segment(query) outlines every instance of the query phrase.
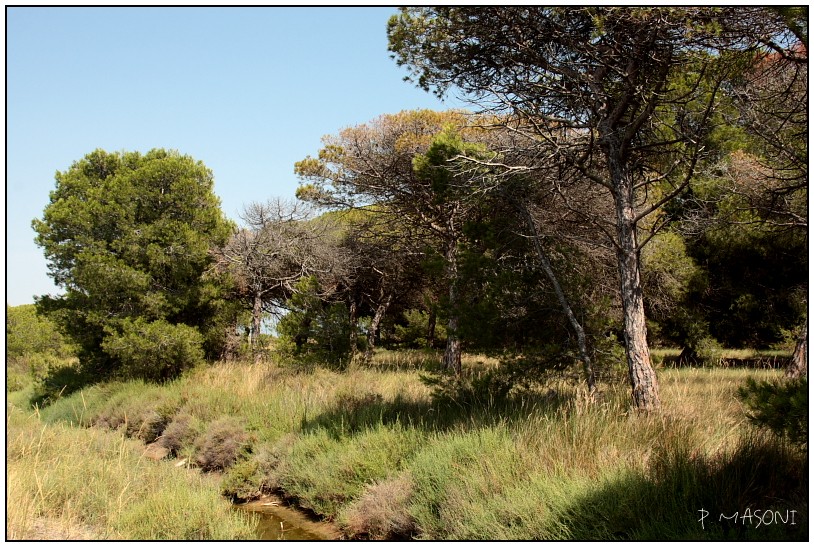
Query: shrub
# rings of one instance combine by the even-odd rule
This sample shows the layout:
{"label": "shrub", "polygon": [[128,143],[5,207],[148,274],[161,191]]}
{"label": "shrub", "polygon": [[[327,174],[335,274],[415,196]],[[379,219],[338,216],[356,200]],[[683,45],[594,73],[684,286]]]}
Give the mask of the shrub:
{"label": "shrub", "polygon": [[127,436],[137,438],[148,444],[154,442],[162,433],[166,427],[168,422],[168,417],[162,415],[154,410],[147,410],[128,423],[126,431]]}
{"label": "shrub", "polygon": [[46,371],[41,378],[35,381],[35,389],[30,401],[32,405],[47,406],[61,397],[77,391],[88,384],[90,379],[87,373],[75,366],[65,364],[59,361],[49,361]]}
{"label": "shrub", "polygon": [[203,338],[195,328],[183,324],[173,325],[163,320],[148,322],[140,319],[123,323],[121,331],[116,333],[109,331],[108,336],[102,344],[104,351],[120,361],[119,373],[125,378],[136,378],[155,381],[161,381],[176,377],[182,372],[201,362],[204,357],[202,348]]}
{"label": "shrub", "polygon": [[231,417],[218,420],[210,424],[205,433],[195,442],[196,462],[203,471],[222,471],[229,468],[250,451],[250,437],[239,422]]}
{"label": "shrub", "polygon": [[[427,336],[428,336],[430,315],[426,312],[415,309],[411,309],[404,312],[404,318],[406,321],[406,325],[396,324],[394,328],[396,339],[400,342],[402,346],[409,348],[424,348],[430,346]],[[442,344],[446,342],[447,335],[445,326],[441,324],[436,324],[435,329],[435,340],[436,344]]]}
{"label": "shrub", "polygon": [[403,476],[399,476],[370,484],[365,490],[361,497],[346,509],[342,517],[348,532],[354,537],[363,536],[373,540],[392,539],[409,539],[418,532],[415,521],[409,513],[409,505],[412,492],[412,484],[410,478]]}
{"label": "shrub", "polygon": [[807,376],[798,379],[782,380],[773,382],[767,381],[757,382],[752,378],[748,378],[745,385],[739,388],[738,395],[750,411],[746,414],[750,420],[759,427],[768,429],[780,437],[788,438],[792,443],[807,447],[808,408],[808,397]]}
{"label": "shrub", "polygon": [[57,330],[55,324],[48,318],[37,313],[35,306],[30,304],[11,307],[7,305],[6,322],[6,352],[8,360],[14,360],[28,358],[34,355],[46,355],[62,359],[73,356],[74,350]]}
{"label": "shrub", "polygon": [[157,441],[163,446],[169,450],[172,455],[177,456],[180,454],[183,448],[192,444],[198,433],[197,422],[191,415],[184,413],[174,416]]}
{"label": "shrub", "polygon": [[[117,429],[123,426],[125,436],[137,438],[145,443],[152,443],[158,439],[172,419],[180,404],[180,398],[175,392],[162,389],[158,386],[146,384],[142,381],[132,381],[134,382],[106,384],[104,389],[107,393],[86,394],[91,406],[86,406],[85,395],[83,395],[83,413],[89,417],[89,422],[93,425],[110,429]],[[93,388],[95,392],[99,388]]]}
{"label": "shrub", "polygon": [[262,492],[263,475],[261,467],[259,463],[256,459],[248,459],[235,464],[226,472],[221,483],[221,494],[229,498],[234,502],[244,502],[259,497]]}
{"label": "shrub", "polygon": [[447,405],[476,408],[491,408],[495,406],[507,402],[512,385],[510,375],[504,370],[492,370],[483,372],[476,372],[464,377],[445,375],[422,375],[422,381],[433,388],[432,397],[434,401],[443,405]]}

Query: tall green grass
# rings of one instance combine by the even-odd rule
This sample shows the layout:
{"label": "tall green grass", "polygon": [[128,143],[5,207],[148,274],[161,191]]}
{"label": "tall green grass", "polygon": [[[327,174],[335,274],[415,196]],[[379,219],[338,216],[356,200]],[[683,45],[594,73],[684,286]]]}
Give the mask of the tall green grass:
{"label": "tall green grass", "polygon": [[[272,491],[343,527],[348,537],[446,539],[734,539],[800,539],[807,534],[807,454],[772,437],[754,436],[736,392],[747,379],[766,380],[781,376],[777,370],[679,368],[658,371],[664,409],[647,417],[630,412],[627,386],[604,386],[599,402],[588,403],[582,386],[560,378],[495,397],[476,386],[436,397],[421,376],[437,367],[435,356],[425,353],[380,352],[371,364],[352,363],[344,373],[325,369],[297,370],[269,363],[222,363],[192,371],[179,380],[160,386],[132,382],[97,385],[62,398],[39,412],[48,429],[63,424],[117,428],[117,433],[149,441],[153,431],[182,445],[177,453],[189,463],[207,460],[195,452],[217,449],[205,438],[213,423],[228,421],[248,447],[226,473],[220,491],[236,499]],[[700,526],[698,510],[797,509],[797,525],[759,528]],[[127,518],[110,519],[125,528],[150,519],[148,507],[162,507],[161,501],[144,494]],[[498,365],[486,357],[469,356],[465,365],[474,375]],[[173,525],[156,516],[152,531],[138,531],[145,537],[158,537]]]}

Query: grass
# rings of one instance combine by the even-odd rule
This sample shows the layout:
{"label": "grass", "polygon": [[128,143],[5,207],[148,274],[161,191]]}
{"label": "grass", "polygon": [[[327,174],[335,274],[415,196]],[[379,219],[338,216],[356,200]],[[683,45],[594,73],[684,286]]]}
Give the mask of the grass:
{"label": "grass", "polygon": [[[269,363],[220,363],[193,371],[182,378],[162,386],[131,382],[94,386],[60,399],[27,421],[56,435],[106,436],[125,446],[157,435],[158,442],[172,441],[176,456],[192,463],[206,461],[201,451],[221,451],[220,438],[239,439],[242,449],[225,460],[221,493],[240,500],[264,492],[274,492],[341,526],[348,537],[446,539],[751,539],[807,539],[807,456],[773,438],[754,434],[735,393],[748,377],[760,380],[781,377],[780,370],[696,368],[660,369],[659,374],[663,411],[645,417],[630,412],[627,386],[605,386],[599,403],[588,404],[582,387],[561,379],[511,393],[502,399],[475,391],[465,398],[437,398],[420,376],[438,367],[438,355],[426,352],[378,352],[370,364],[352,363],[344,373],[318,368],[306,372]],[[162,507],[162,494],[140,493],[125,516],[112,516],[99,523],[86,514],[71,513],[84,503],[73,494],[53,499],[64,509],[49,514],[73,523],[90,523],[112,536],[144,522],[154,527],[130,538],[153,538],[174,525],[170,516],[151,517],[148,507]],[[797,510],[797,525],[725,529],[716,523],[703,529],[697,521],[698,510],[719,511],[748,508]],[[485,356],[467,356],[465,369],[484,371],[499,365]],[[139,474],[173,466],[143,461]],[[230,424],[229,434],[214,435],[214,424]],[[99,514],[122,515],[110,501]],[[25,391],[12,393],[10,401],[24,401]],[[185,520],[194,531],[203,526],[192,518]],[[111,491],[132,492],[120,482]],[[77,429],[70,425],[113,428]],[[130,482],[150,482],[133,475]],[[165,499],[183,499],[177,492]]]}
{"label": "grass", "polygon": [[253,537],[255,524],[249,517],[232,511],[228,502],[218,497],[209,477],[143,458],[143,444],[122,434],[97,428],[80,429],[61,423],[44,423],[34,414],[12,403],[7,408],[7,539],[249,539]]}
{"label": "grass", "polygon": [[[720,348],[722,349],[711,350],[709,355],[697,362],[692,363],[693,366],[706,366],[715,368],[740,367],[746,367],[758,369],[770,369],[783,368],[791,357],[793,351],[784,349],[740,349]],[[687,366],[680,357],[681,353],[681,348],[652,348],[651,355],[655,364],[676,367]]]}

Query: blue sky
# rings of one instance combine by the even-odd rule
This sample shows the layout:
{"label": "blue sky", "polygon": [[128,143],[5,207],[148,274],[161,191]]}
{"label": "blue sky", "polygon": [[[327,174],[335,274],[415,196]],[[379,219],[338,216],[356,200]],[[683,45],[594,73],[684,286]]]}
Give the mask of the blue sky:
{"label": "blue sky", "polygon": [[403,81],[406,71],[398,67],[387,51],[386,22],[396,8],[6,8],[7,96],[7,178],[6,182],[7,302],[12,305],[31,303],[35,295],[59,292],[49,279],[42,251],[34,244],[31,220],[41,215],[54,185],[54,175],[98,147],[110,151],[173,148],[202,161],[213,171],[225,214],[235,220],[243,204],[276,196],[293,197],[297,183],[293,163],[319,150],[321,136],[370,120],[381,114],[416,108],[442,109],[462,106],[455,100],[443,102]]}

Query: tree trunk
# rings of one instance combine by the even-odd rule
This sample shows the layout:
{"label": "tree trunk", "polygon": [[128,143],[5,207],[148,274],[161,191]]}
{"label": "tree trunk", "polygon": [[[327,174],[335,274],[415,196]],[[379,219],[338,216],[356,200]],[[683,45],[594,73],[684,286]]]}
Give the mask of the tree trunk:
{"label": "tree trunk", "polygon": [[260,361],[259,341],[262,317],[262,295],[259,290],[255,292],[253,305],[252,320],[252,325],[250,335],[250,346],[255,362]]}
{"label": "tree trunk", "polygon": [[350,344],[350,358],[352,361],[357,351],[357,344],[358,332],[357,325],[358,321],[357,312],[357,304],[355,300],[352,300],[350,304],[349,316],[350,328],[349,340]]}
{"label": "tree trunk", "polygon": [[429,308],[428,324],[427,335],[427,344],[430,349],[434,347],[435,343],[436,320],[437,320],[436,308],[433,303]]}
{"label": "tree trunk", "polygon": [[807,375],[807,340],[808,320],[806,317],[806,322],[802,329],[797,341],[791,360],[786,370],[786,376],[790,378],[799,378]]}
{"label": "tree trunk", "polygon": [[310,327],[312,322],[312,318],[310,316],[310,310],[309,312],[309,316],[304,319],[297,332],[294,337],[294,339],[297,355],[301,352],[308,341],[310,334]]}
{"label": "tree trunk", "polygon": [[376,342],[376,338],[379,330],[380,324],[392,300],[392,293],[390,293],[383,302],[379,304],[371,321],[370,327],[367,334],[367,346],[365,354],[365,360],[370,360],[374,351]]}
{"label": "tree trunk", "polygon": [[449,281],[449,317],[447,327],[447,343],[443,360],[444,367],[449,371],[454,371],[456,375],[461,376],[461,343],[458,337],[459,322],[458,299],[458,260],[457,239],[451,237],[447,244],[447,248],[445,253],[447,278]]}
{"label": "tree trunk", "polygon": [[574,313],[542,246],[536,224],[527,206],[516,200],[515,204],[525,218],[527,226],[531,233],[538,260],[554,290],[560,305],[567,317],[577,337],[577,343],[588,389],[589,397],[594,399],[596,391],[596,379],[590,356],[588,352],[586,338],[584,330]]}
{"label": "tree trunk", "polygon": [[608,157],[610,171],[614,188],[614,197],[617,219],[617,257],[620,276],[620,286],[624,318],[624,333],[628,366],[634,407],[638,410],[649,411],[660,407],[659,389],[656,375],[651,363],[648,343],[639,266],[639,256],[637,241],[633,183],[628,173],[616,154],[610,153]]}

